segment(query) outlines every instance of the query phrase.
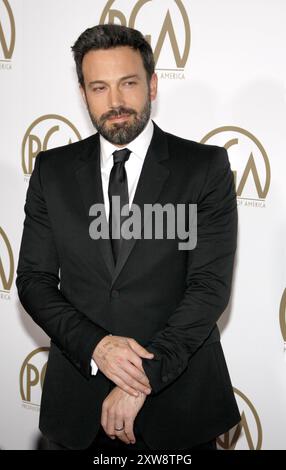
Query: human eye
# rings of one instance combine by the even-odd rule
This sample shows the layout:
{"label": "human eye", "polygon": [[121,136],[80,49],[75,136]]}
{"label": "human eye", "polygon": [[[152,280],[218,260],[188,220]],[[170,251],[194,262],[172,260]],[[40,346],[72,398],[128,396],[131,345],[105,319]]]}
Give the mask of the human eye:
{"label": "human eye", "polygon": [[103,91],[104,91],[105,87],[106,86],[95,86],[97,87],[93,87],[92,90],[94,92],[99,93]]}
{"label": "human eye", "polygon": [[136,85],[137,83],[138,82],[134,81],[129,80],[129,81],[124,82],[124,86],[127,86],[128,87]]}

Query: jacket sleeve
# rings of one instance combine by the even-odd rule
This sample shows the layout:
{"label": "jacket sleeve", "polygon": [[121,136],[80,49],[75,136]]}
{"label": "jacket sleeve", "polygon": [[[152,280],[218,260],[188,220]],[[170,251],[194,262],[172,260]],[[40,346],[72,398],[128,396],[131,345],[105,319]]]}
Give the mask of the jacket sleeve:
{"label": "jacket sleeve", "polygon": [[186,367],[193,354],[202,346],[216,326],[217,321],[227,305],[230,297],[232,277],[237,238],[237,206],[233,175],[230,166],[227,151],[221,147],[216,147],[216,152],[211,156],[205,182],[197,204],[197,246],[188,252],[188,261],[186,279],[186,288],[183,298],[169,318],[165,327],[155,335],[145,347],[154,354],[153,359],[142,359],[142,366],[149,380],[152,390],[150,396],[159,392],[176,380]]}
{"label": "jacket sleeve", "polygon": [[36,158],[34,170],[31,176],[25,202],[25,217],[17,270],[16,284],[20,301],[26,311],[45,332],[57,346],[81,372],[85,376],[89,379],[91,370],[90,363],[93,351],[99,341],[110,332],[90,321],[86,316],[75,308],[64,296],[58,287],[60,280],[59,275],[60,265],[46,204],[43,194],[40,175],[41,169],[41,159],[44,154],[40,153]]}

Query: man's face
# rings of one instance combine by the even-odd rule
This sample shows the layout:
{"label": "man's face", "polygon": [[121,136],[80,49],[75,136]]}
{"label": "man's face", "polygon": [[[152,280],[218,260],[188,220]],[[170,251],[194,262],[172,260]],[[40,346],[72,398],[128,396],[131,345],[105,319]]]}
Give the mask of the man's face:
{"label": "man's face", "polygon": [[156,98],[157,88],[157,77],[154,73],[149,83],[140,53],[125,45],[111,49],[90,51],[83,57],[82,68],[85,86],[81,90],[87,106],[92,122],[100,134],[113,144],[123,147],[139,135],[147,124],[151,113],[151,101]]}

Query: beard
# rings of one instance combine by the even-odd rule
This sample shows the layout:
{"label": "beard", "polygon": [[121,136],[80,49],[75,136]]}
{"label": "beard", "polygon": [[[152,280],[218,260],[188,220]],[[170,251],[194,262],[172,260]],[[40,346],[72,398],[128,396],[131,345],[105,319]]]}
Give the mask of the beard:
{"label": "beard", "polygon": [[[107,140],[114,145],[125,145],[132,141],[142,132],[150,118],[151,112],[151,100],[149,95],[141,112],[138,112],[133,109],[121,106],[104,114],[99,119],[93,114],[88,105],[88,111],[92,122],[97,131]],[[122,115],[127,115],[134,116],[129,123],[129,120],[120,122],[114,122],[107,126],[107,119],[114,117],[119,117]]]}

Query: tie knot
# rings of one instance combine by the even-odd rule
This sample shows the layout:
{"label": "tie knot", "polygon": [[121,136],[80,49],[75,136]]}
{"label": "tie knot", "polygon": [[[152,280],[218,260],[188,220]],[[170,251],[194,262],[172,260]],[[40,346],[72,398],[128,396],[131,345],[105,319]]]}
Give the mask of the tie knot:
{"label": "tie knot", "polygon": [[128,160],[131,153],[131,152],[132,151],[127,148],[123,148],[123,149],[116,151],[113,152],[113,154],[114,164],[123,162],[124,163]]}

